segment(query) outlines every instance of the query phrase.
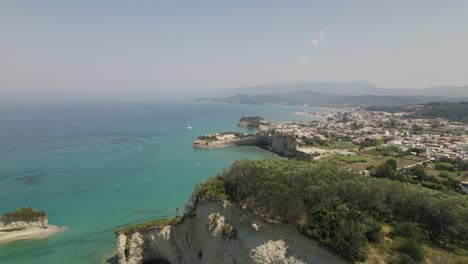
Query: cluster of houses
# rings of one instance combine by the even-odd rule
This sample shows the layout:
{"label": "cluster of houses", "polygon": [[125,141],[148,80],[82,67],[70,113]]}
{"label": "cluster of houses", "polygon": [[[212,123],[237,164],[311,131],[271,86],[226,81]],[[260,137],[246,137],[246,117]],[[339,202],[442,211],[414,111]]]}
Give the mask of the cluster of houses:
{"label": "cluster of houses", "polygon": [[299,143],[308,138],[318,140],[330,140],[330,138],[344,138],[358,145],[362,142],[368,140],[380,140],[384,144],[397,146],[398,150],[403,152],[413,149],[421,150],[413,153],[428,158],[436,158],[441,156],[464,159],[468,161],[468,125],[458,124],[442,119],[414,119],[408,118],[407,113],[401,112],[395,113],[368,111],[361,108],[348,108],[333,112],[323,113],[310,113],[319,120],[311,122],[300,121],[294,122],[290,122],[270,123],[266,129],[273,130],[277,133],[288,135],[296,137]]}

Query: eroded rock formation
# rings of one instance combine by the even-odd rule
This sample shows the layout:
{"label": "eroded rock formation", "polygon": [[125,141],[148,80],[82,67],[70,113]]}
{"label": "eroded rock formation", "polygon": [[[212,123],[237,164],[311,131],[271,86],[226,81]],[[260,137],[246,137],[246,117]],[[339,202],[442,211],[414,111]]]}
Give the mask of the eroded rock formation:
{"label": "eroded rock formation", "polygon": [[219,264],[223,263],[234,264],[248,263],[257,264],[275,264],[284,263],[290,264],[313,263],[346,263],[343,260],[322,248],[314,241],[309,239],[290,226],[273,223],[267,223],[248,211],[228,203],[205,201],[197,204],[190,216],[186,216],[177,224],[149,228],[144,230],[121,232],[117,234],[117,256],[119,264],[169,263],[174,264]]}

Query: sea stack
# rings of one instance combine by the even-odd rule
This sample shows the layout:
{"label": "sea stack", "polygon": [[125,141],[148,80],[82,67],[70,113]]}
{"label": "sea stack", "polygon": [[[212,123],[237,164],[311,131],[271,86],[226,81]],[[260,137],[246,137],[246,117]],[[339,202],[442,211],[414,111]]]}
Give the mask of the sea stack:
{"label": "sea stack", "polygon": [[13,241],[20,240],[39,239],[46,238],[55,233],[68,229],[64,227],[60,228],[56,226],[48,224],[48,219],[46,213],[29,207],[25,207],[14,211],[3,214],[0,218],[0,244]]}

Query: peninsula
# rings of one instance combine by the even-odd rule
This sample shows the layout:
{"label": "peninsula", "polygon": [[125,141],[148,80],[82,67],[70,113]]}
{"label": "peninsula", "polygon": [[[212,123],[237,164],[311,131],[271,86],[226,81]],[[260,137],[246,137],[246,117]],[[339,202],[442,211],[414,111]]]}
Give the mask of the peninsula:
{"label": "peninsula", "polygon": [[331,161],[269,160],[237,161],[226,171],[197,186],[186,205],[185,214],[171,219],[161,219],[126,227],[116,230],[117,240],[116,256],[119,264],[169,263],[190,264],[246,263],[250,264],[361,263],[443,263],[464,263],[468,260],[466,235],[468,231],[468,201],[464,194],[427,189],[420,185],[386,179],[376,176],[370,177],[341,169]]}
{"label": "peninsula", "polygon": [[174,263],[239,263],[266,264],[289,263],[297,264],[316,263],[468,263],[468,142],[467,103],[442,103],[378,109],[370,108],[344,108],[331,112],[299,114],[319,116],[320,121],[267,122],[260,117],[242,117],[238,126],[250,129],[249,133],[227,132],[201,136],[193,144],[193,148],[208,148],[241,145],[258,146],[291,159],[271,160],[237,161],[227,170],[197,186],[186,205],[185,213],[170,219],[159,219],[116,230],[118,264]]}
{"label": "peninsula", "polygon": [[30,207],[26,207],[14,211],[3,214],[0,218],[0,244],[20,240],[27,240],[44,239],[56,233],[67,230],[67,227],[58,227],[54,225],[49,225],[47,217],[45,212],[36,210]]}

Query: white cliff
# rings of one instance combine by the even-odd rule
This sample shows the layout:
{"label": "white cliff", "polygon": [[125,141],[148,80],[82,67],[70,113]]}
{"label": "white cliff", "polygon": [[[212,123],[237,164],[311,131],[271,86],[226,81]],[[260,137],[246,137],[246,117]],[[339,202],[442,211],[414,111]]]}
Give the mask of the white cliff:
{"label": "white cliff", "polygon": [[223,263],[242,264],[246,263],[263,264],[346,263],[344,260],[322,248],[314,241],[302,235],[291,226],[264,222],[258,217],[236,205],[220,202],[205,201],[197,203],[190,216],[184,218],[178,223],[165,226],[153,227],[142,230],[122,232],[117,233],[117,256],[119,264],[167,263],[176,264],[219,264]]}
{"label": "white cliff", "polygon": [[28,207],[12,212],[8,213],[0,217],[0,244],[20,240],[42,239],[50,236],[53,234],[64,231],[68,228],[62,227],[58,227],[54,225],[49,225],[47,217],[44,212],[40,212]]}

